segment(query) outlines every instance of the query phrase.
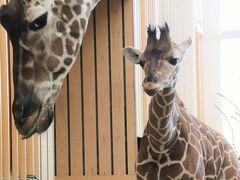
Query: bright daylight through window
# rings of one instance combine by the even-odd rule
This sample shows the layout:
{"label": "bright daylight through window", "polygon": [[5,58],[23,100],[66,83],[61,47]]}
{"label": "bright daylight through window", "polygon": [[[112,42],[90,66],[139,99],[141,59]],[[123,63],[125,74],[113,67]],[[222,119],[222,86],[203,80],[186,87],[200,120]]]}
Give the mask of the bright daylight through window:
{"label": "bright daylight through window", "polygon": [[239,113],[240,105],[240,55],[239,57],[240,49],[240,13],[239,9],[240,5],[240,0],[221,0],[221,15],[220,19],[221,27],[220,25],[221,37],[221,85],[222,89],[221,93],[238,107],[237,108],[226,100],[222,101],[223,106],[223,110],[227,117],[224,121],[223,132],[227,139],[231,142],[234,140],[235,147],[237,148],[238,153],[240,153],[240,140],[239,142],[240,134],[240,111]]}

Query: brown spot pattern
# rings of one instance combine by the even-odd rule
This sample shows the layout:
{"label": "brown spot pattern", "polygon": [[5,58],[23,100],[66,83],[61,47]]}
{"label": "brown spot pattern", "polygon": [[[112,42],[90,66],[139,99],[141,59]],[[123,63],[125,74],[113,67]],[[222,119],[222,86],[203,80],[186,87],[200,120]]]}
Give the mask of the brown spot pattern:
{"label": "brown spot pattern", "polygon": [[63,22],[64,21],[57,21],[57,28],[58,32],[63,33],[61,34],[66,34],[66,30],[65,25]]}
{"label": "brown spot pattern", "polygon": [[187,153],[188,157],[191,157],[191,161],[190,162],[188,158],[183,162],[183,166],[187,169],[188,169],[188,171],[194,174],[196,172],[198,164],[199,155],[196,149],[190,145],[189,145],[187,149]]}
{"label": "brown spot pattern", "polygon": [[80,29],[79,24],[77,20],[75,20],[70,27],[70,34],[73,38],[78,39],[80,35]]}
{"label": "brown spot pattern", "polygon": [[72,41],[68,39],[66,39],[66,48],[67,52],[69,55],[73,55],[74,52],[73,47],[74,45]]}
{"label": "brown spot pattern", "polygon": [[172,148],[169,153],[169,156],[172,161],[178,161],[176,160],[180,161],[183,157],[186,147],[186,146],[185,142],[181,141],[177,141],[176,143]]}
{"label": "brown spot pattern", "polygon": [[62,67],[60,70],[54,73],[53,74],[53,80],[56,80],[58,77],[66,72],[66,69]]}
{"label": "brown spot pattern", "polygon": [[149,144],[147,139],[146,136],[144,136],[141,142],[140,150],[138,151],[141,153],[138,153],[138,162],[140,162],[140,163],[145,160],[148,159],[148,148]]}
{"label": "brown spot pattern", "polygon": [[180,163],[175,163],[177,164],[171,164],[173,165],[166,166],[162,168],[160,174],[160,178],[158,179],[167,179],[167,176],[166,175],[170,176],[168,177],[174,178],[178,176],[183,170],[183,169]]}
{"label": "brown spot pattern", "polygon": [[48,58],[47,64],[47,68],[51,71],[52,71],[57,67],[60,62],[60,60],[52,56]]}
{"label": "brown spot pattern", "polygon": [[50,79],[48,72],[44,67],[38,64],[36,65],[35,66],[35,72],[36,72],[35,76],[35,80],[38,82],[49,81]]}
{"label": "brown spot pattern", "polygon": [[63,44],[62,39],[58,38],[54,40],[51,45],[51,49],[54,54],[61,57],[63,54]]}
{"label": "brown spot pattern", "polygon": [[67,58],[64,60],[64,64],[68,66],[72,64],[73,60],[72,58]]}
{"label": "brown spot pattern", "polygon": [[215,175],[216,171],[215,173],[215,168],[214,163],[212,158],[211,160],[207,161],[206,165],[205,166],[205,171],[206,175]]}
{"label": "brown spot pattern", "polygon": [[175,93],[173,93],[168,96],[166,96],[164,97],[166,101],[166,102],[170,103],[168,102],[172,102],[175,97]]}
{"label": "brown spot pattern", "polygon": [[[157,95],[156,97],[158,102],[161,106],[165,106],[165,103],[163,97],[158,94]],[[155,97],[154,96],[154,98],[155,98]]]}
{"label": "brown spot pattern", "polygon": [[81,6],[78,4],[73,6],[73,10],[76,15],[80,15],[82,11]]}
{"label": "brown spot pattern", "polygon": [[61,16],[63,21],[68,22],[73,18],[73,15],[69,6],[65,5],[63,5],[62,10],[62,16]]}

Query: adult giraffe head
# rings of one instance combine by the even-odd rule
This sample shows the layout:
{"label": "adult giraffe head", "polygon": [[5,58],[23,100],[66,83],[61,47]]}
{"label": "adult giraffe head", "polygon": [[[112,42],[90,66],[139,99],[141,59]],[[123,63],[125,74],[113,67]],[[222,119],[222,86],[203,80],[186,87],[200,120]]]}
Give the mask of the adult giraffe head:
{"label": "adult giraffe head", "polygon": [[42,133],[49,127],[53,119],[54,105],[58,94],[64,79],[71,68],[76,58],[84,34],[86,30],[89,17],[93,9],[100,0],[11,0],[8,4],[0,6],[0,22],[7,32],[13,47],[13,71],[14,93],[14,101],[12,107],[16,126],[19,132],[25,139],[36,133]]}

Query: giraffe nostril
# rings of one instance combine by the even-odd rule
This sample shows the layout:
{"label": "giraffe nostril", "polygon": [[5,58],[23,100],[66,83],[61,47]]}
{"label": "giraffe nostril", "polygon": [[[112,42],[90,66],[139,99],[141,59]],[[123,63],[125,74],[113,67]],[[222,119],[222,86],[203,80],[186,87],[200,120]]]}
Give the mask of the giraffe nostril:
{"label": "giraffe nostril", "polygon": [[157,79],[157,77],[155,75],[151,74],[145,78],[145,82],[149,82],[156,83]]}
{"label": "giraffe nostril", "polygon": [[24,107],[22,103],[15,103],[13,107],[13,111],[14,117],[17,121],[18,120],[22,119],[24,110]]}

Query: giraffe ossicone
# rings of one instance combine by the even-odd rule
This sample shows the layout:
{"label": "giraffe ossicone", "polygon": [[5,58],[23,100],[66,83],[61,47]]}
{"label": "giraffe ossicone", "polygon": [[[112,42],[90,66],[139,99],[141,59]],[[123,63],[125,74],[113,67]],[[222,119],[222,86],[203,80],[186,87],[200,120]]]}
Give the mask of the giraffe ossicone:
{"label": "giraffe ossicone", "polygon": [[49,127],[53,119],[54,105],[58,94],[61,88],[64,79],[74,63],[80,47],[84,33],[86,32],[88,22],[91,12],[100,0],[11,0],[9,3],[0,7],[0,22],[7,32],[13,47],[13,71],[14,93],[14,100],[12,108],[16,127],[23,138],[28,138],[35,133],[42,133]]}
{"label": "giraffe ossicone", "polygon": [[154,26],[149,26],[148,31],[148,35],[147,46],[143,52],[132,47],[127,47],[122,50],[125,57],[135,64],[139,64],[145,73],[145,77],[142,84],[145,92],[152,97],[149,107],[149,118],[141,141],[136,164],[136,172],[138,180],[147,180],[184,179],[200,180],[209,179],[232,179],[236,180],[240,179],[240,166],[236,155],[233,149],[223,136],[196,119],[183,107],[182,102],[177,99],[176,92],[176,84],[179,71],[179,66],[192,42],[190,38],[180,45],[175,44],[171,41],[169,27],[165,22],[165,25],[160,27],[160,38],[158,39],[156,34],[158,29]]}

